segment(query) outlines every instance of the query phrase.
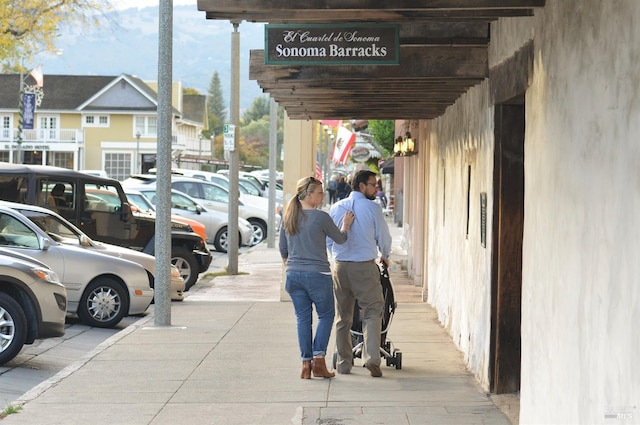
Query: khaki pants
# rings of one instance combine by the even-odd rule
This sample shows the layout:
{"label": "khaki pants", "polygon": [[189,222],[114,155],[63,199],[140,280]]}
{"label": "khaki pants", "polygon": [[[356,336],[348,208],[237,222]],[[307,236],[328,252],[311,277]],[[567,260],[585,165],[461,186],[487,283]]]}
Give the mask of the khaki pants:
{"label": "khaki pants", "polygon": [[381,361],[380,352],[382,317],[384,306],[384,302],[380,280],[380,273],[378,267],[373,260],[366,262],[345,262],[337,261],[333,275],[334,289],[336,300],[336,342],[338,357],[336,366],[338,373],[348,373],[352,365],[352,345],[350,331],[352,324],[356,299],[360,307],[364,341],[362,355],[363,364],[369,364],[380,365]]}

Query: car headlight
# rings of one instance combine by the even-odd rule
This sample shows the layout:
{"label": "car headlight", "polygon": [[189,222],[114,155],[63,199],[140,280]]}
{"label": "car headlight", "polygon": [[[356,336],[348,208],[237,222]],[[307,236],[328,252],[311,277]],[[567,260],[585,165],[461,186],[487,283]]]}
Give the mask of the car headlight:
{"label": "car headlight", "polygon": [[181,277],[180,272],[178,268],[174,265],[171,265],[170,271],[170,275],[172,279],[182,278]]}
{"label": "car headlight", "polygon": [[33,273],[37,275],[41,279],[51,283],[61,284],[60,280],[57,274],[52,270],[44,268],[39,267],[36,267],[32,268]]}

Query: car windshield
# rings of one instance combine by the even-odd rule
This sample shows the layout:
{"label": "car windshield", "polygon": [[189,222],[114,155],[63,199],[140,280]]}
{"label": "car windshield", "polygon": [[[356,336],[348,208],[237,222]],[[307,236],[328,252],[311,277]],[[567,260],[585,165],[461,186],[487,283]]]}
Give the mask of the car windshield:
{"label": "car windshield", "polygon": [[128,200],[134,204],[138,208],[142,211],[147,212],[153,212],[155,208],[151,202],[150,202],[148,197],[143,194],[133,193],[127,193],[126,195]]}
{"label": "car windshield", "polygon": [[59,242],[67,244],[79,244],[79,239],[80,233],[71,227],[64,221],[55,216],[45,213],[27,210],[18,210],[53,239]]}
{"label": "car windshield", "polygon": [[1,212],[0,215],[0,246],[5,246],[25,248],[31,248],[35,249],[39,248],[38,236],[34,232],[34,231],[21,222],[16,218],[7,213]]}

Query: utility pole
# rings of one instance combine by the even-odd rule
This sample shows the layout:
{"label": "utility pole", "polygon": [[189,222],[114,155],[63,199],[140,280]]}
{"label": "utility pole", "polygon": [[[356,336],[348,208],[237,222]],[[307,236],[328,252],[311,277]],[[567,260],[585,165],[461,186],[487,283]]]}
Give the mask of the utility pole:
{"label": "utility pole", "polygon": [[170,201],[171,179],[170,171],[171,167],[172,121],[172,53],[173,31],[173,0],[159,0],[159,40],[158,63],[158,129],[157,188],[158,204],[156,226],[155,251],[156,263],[154,321],[155,326],[171,326],[171,302],[169,290],[170,282],[171,246],[171,206]]}
{"label": "utility pole", "polygon": [[233,137],[233,150],[229,150],[229,200],[228,223],[228,246],[227,250],[228,258],[228,272],[232,275],[238,275],[238,248],[239,244],[238,231],[239,179],[239,121],[240,73],[240,35],[238,28],[241,21],[231,21],[234,30],[231,37],[231,79],[232,77],[231,87],[230,118],[235,129]]}
{"label": "utility pole", "polygon": [[269,163],[268,208],[268,225],[267,244],[268,248],[275,248],[275,227],[276,213],[275,209],[276,199],[276,183],[275,179],[276,167],[277,143],[277,106],[273,97],[270,97],[270,118],[269,141]]}

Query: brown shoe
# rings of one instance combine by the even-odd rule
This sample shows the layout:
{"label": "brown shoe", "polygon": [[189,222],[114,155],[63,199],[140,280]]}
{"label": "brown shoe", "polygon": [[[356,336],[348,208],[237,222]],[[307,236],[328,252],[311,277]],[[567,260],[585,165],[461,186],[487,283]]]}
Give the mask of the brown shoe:
{"label": "brown shoe", "polygon": [[382,373],[381,369],[379,365],[371,364],[365,364],[365,367],[369,370],[372,377],[382,377]]}
{"label": "brown shoe", "polygon": [[300,377],[302,379],[310,379],[311,377],[311,362],[312,361],[308,360],[302,362],[302,371]]}
{"label": "brown shoe", "polygon": [[335,376],[335,373],[329,372],[327,369],[324,357],[317,357],[312,360],[312,369],[314,377],[331,378]]}

